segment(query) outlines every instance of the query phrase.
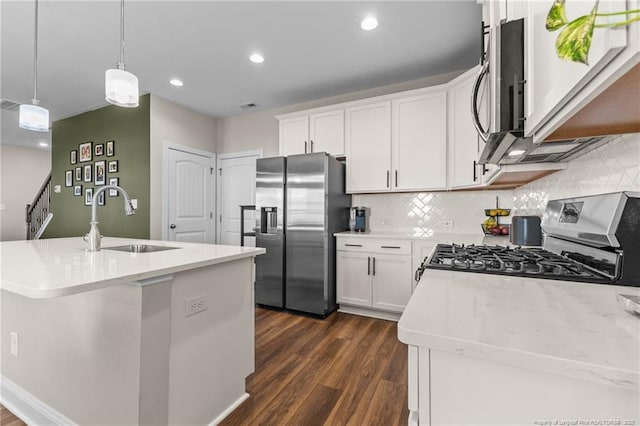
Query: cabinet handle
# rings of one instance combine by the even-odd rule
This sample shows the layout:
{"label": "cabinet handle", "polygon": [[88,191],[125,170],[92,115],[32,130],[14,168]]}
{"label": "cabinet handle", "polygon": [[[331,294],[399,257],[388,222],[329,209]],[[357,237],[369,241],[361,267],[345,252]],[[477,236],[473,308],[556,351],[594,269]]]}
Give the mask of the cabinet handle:
{"label": "cabinet handle", "polygon": [[399,246],[386,246],[382,245],[384,246],[380,246],[381,248],[390,249],[401,249],[401,247]]}
{"label": "cabinet handle", "polygon": [[374,277],[375,275],[375,260],[376,260],[374,256],[373,258],[372,274]]}
{"label": "cabinet handle", "polygon": [[370,275],[371,273],[371,257],[368,257],[368,270],[367,274]]}
{"label": "cabinet handle", "polygon": [[362,247],[362,245],[360,244],[345,244],[347,243],[343,244],[346,246],[353,247]]}
{"label": "cabinet handle", "polygon": [[473,180],[474,182],[477,181],[477,177],[476,170],[477,165],[478,165],[476,160],[474,160],[473,163]]}
{"label": "cabinet handle", "polygon": [[389,189],[390,187],[390,172],[391,171],[387,170],[386,179],[386,183],[387,181],[386,185]]}
{"label": "cabinet handle", "polygon": [[313,145],[314,143],[312,139],[310,142],[310,152],[312,153],[314,152],[313,147]]}
{"label": "cabinet handle", "polygon": [[304,152],[306,155],[307,151],[307,142],[305,139],[304,144],[305,145]]}
{"label": "cabinet handle", "polygon": [[398,185],[398,172],[399,171],[395,170],[395,186],[397,189]]}

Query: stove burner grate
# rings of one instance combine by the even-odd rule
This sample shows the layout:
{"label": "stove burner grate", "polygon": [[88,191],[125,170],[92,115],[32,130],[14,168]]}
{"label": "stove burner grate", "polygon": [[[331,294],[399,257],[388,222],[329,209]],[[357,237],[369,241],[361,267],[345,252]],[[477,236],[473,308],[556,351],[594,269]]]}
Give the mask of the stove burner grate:
{"label": "stove burner grate", "polygon": [[581,263],[566,255],[559,255],[541,248],[513,248],[500,246],[439,244],[429,261],[423,267],[435,269],[447,269],[460,271],[520,276],[589,282],[610,283],[611,279],[590,267],[586,267]]}

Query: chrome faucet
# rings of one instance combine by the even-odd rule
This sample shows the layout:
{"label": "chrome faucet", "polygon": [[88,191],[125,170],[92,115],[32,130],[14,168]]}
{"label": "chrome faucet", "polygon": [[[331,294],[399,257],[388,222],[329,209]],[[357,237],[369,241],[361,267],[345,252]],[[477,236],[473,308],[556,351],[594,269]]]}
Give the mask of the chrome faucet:
{"label": "chrome faucet", "polygon": [[135,214],[135,210],[126,191],[118,185],[107,185],[98,189],[93,196],[92,205],[91,220],[90,224],[91,226],[89,233],[84,236],[84,240],[89,243],[89,251],[95,252],[96,251],[100,251],[101,245],[101,235],[98,227],[97,214],[98,198],[99,194],[107,190],[116,190],[123,195],[125,207],[125,215],[129,216]]}

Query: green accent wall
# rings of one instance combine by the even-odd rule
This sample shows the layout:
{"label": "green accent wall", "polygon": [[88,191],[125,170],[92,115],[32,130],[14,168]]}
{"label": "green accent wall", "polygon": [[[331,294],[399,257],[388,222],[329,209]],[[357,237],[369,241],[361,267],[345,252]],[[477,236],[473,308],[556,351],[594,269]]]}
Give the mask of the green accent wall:
{"label": "green accent wall", "polygon": [[[123,199],[121,195],[114,197],[105,196],[105,206],[97,206],[99,227],[103,236],[149,239],[150,232],[150,95],[141,96],[138,108],[125,108],[111,105],[72,117],[54,122],[52,128],[52,186],[61,185],[61,193],[51,193],[51,211],[55,216],[44,234],[44,238],[69,237],[81,237],[90,230],[91,206],[85,206],[84,190],[89,187],[97,190],[100,186],[95,186],[95,165],[92,169],[92,182],[77,182],[73,172],[73,186],[65,187],[65,172],[89,164],[94,165],[96,161],[118,161],[118,173],[106,173],[106,184],[110,183],[108,178],[118,177],[120,186],[128,192],[130,198],[138,200],[138,207],[134,216],[125,216]],[[79,145],[89,141],[93,142],[92,160],[87,162],[79,162]],[[106,141],[114,140],[114,156],[106,156]],[[95,144],[104,144],[104,156],[95,156]],[[78,151],[78,163],[70,164],[70,153],[73,149]],[[74,196],[74,185],[82,185],[83,196]]]}

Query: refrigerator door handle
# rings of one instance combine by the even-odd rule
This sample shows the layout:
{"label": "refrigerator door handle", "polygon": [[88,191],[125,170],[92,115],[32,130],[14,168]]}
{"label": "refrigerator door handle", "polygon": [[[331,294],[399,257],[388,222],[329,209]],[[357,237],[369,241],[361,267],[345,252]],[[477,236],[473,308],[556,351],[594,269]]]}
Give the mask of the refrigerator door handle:
{"label": "refrigerator door handle", "polygon": [[370,275],[371,273],[371,257],[368,257],[368,270],[367,274]]}

